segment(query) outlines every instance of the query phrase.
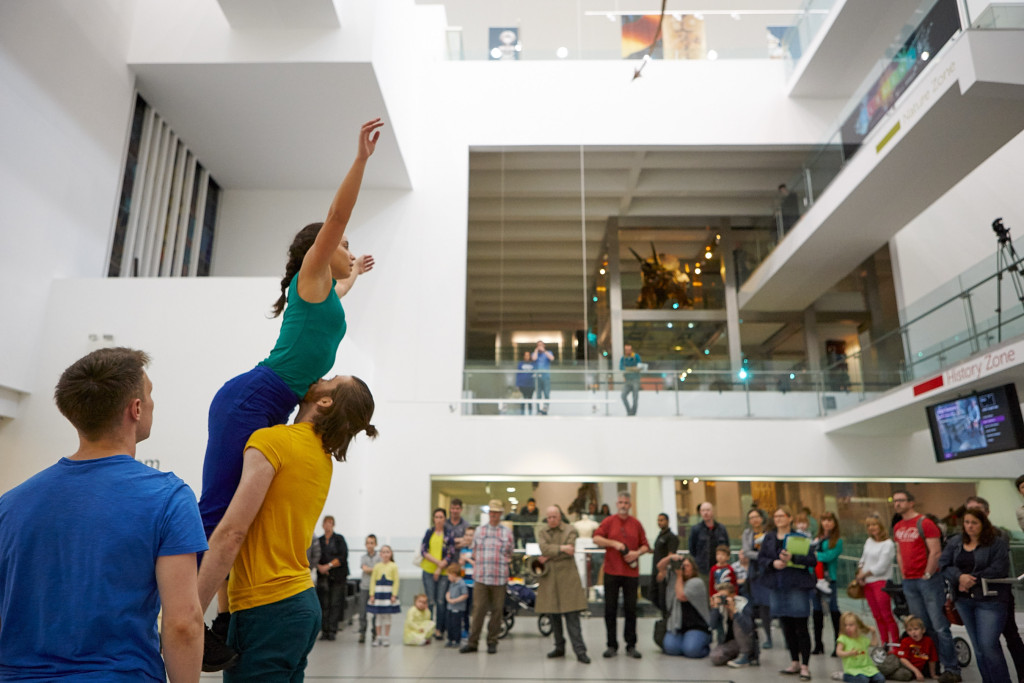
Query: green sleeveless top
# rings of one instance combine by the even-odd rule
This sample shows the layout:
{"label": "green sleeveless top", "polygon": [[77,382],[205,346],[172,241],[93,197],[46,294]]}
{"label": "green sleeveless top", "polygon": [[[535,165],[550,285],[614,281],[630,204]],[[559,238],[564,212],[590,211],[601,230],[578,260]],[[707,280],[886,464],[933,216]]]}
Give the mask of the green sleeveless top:
{"label": "green sleeveless top", "polygon": [[276,373],[298,397],[303,397],[311,384],[322,378],[334,366],[338,345],[346,333],[347,327],[344,310],[334,288],[336,281],[332,279],[332,288],[325,300],[316,304],[303,301],[297,291],[297,274],[289,285],[281,329],[275,346],[268,357],[259,363]]}

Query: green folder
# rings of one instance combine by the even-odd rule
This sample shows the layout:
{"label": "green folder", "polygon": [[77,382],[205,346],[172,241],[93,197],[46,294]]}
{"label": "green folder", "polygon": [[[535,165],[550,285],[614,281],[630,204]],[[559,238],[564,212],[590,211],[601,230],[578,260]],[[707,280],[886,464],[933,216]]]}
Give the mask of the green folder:
{"label": "green folder", "polygon": [[[802,534],[796,533],[789,533],[784,540],[784,548],[789,551],[792,556],[805,555],[809,554],[812,542],[810,538]],[[791,559],[786,566],[791,567],[806,568],[805,565],[794,563]]]}

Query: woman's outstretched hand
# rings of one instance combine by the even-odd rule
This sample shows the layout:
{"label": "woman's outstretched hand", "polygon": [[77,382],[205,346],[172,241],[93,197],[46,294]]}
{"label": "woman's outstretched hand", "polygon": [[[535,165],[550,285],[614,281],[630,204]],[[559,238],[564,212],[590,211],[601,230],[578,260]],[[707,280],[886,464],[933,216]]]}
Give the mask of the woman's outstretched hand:
{"label": "woman's outstretched hand", "polygon": [[360,131],[357,153],[357,159],[366,160],[374,153],[376,144],[380,137],[380,133],[379,129],[384,125],[380,118],[376,118],[363,124]]}

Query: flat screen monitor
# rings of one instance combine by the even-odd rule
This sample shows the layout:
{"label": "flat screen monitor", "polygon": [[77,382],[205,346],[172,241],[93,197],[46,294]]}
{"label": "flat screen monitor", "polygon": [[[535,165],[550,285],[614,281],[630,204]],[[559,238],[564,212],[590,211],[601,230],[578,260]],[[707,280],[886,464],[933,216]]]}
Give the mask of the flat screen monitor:
{"label": "flat screen monitor", "polygon": [[964,458],[1024,448],[1024,423],[1015,387],[1013,383],[978,391],[967,396],[927,406],[926,410],[937,461],[941,463]]}

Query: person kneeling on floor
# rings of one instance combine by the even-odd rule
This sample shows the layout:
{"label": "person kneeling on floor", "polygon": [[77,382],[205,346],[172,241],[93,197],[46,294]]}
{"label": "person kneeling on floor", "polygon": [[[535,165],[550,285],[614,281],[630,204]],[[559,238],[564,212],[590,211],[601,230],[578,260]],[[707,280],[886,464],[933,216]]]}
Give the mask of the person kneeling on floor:
{"label": "person kneeling on floor", "polygon": [[720,612],[725,629],[725,639],[710,652],[711,663],[716,666],[727,665],[734,669],[752,665],[758,665],[758,645],[749,603],[746,598],[735,594],[735,587],[728,581],[716,585],[716,592],[711,598],[711,608]]}

